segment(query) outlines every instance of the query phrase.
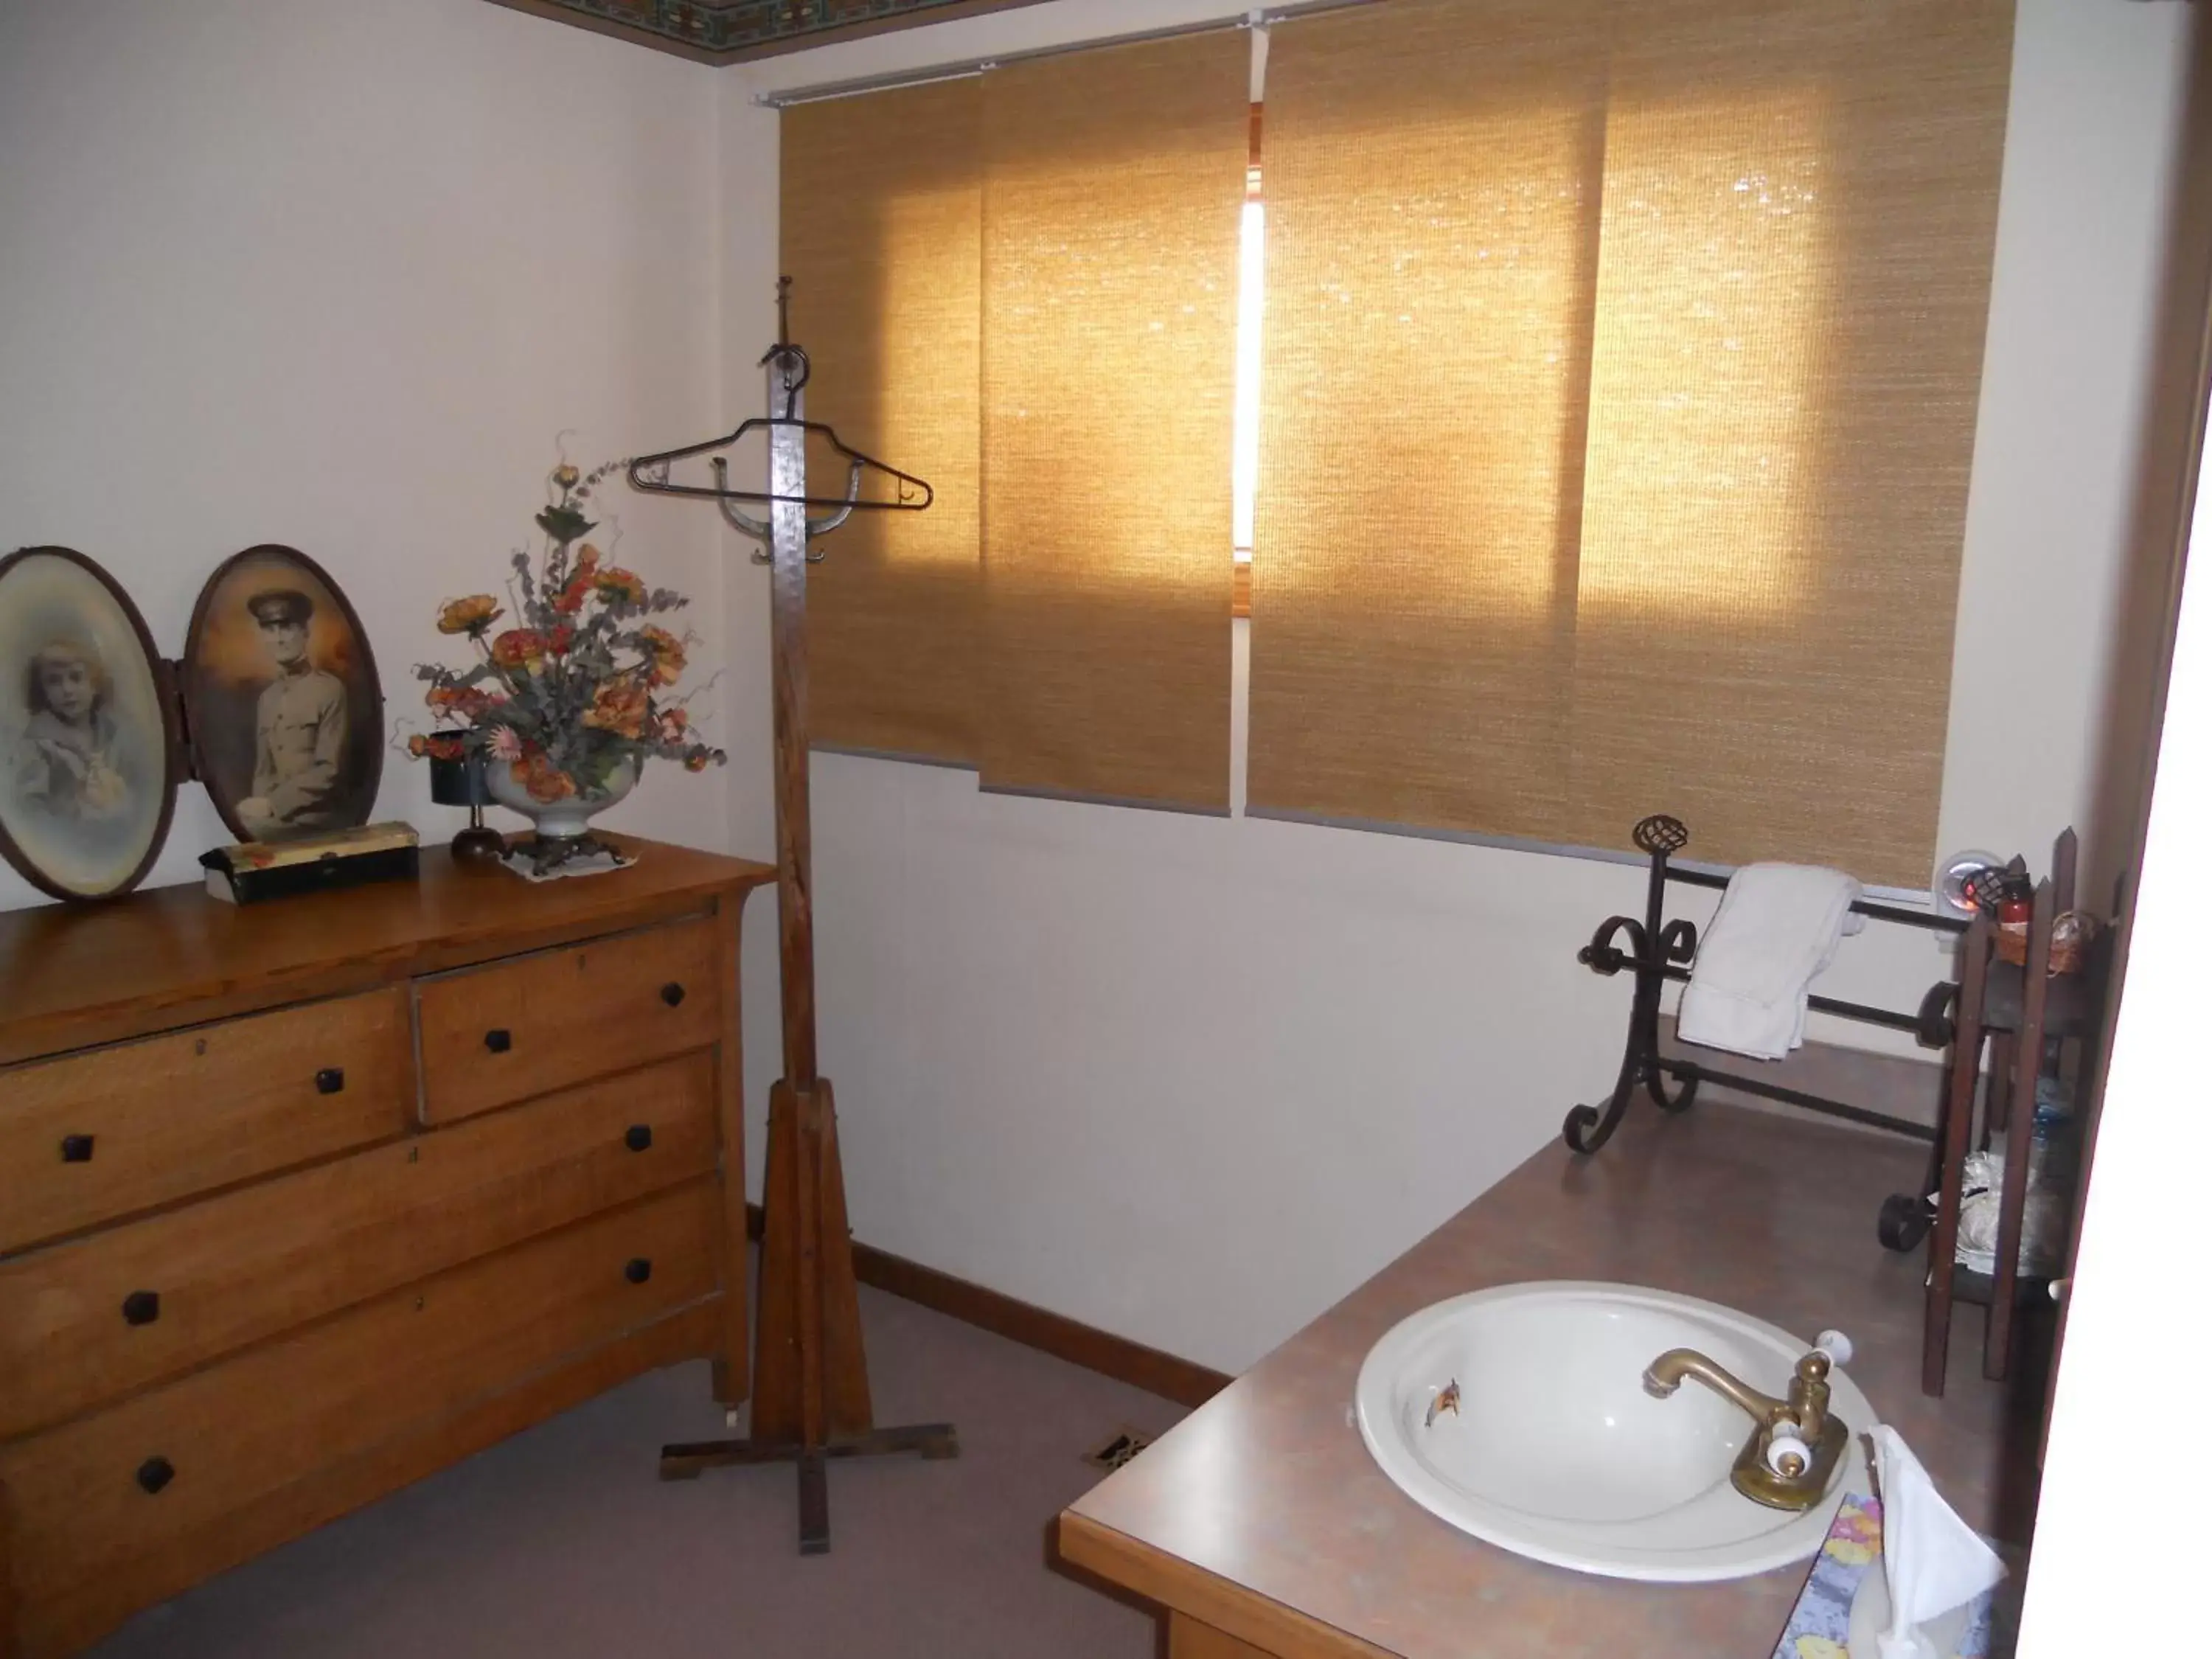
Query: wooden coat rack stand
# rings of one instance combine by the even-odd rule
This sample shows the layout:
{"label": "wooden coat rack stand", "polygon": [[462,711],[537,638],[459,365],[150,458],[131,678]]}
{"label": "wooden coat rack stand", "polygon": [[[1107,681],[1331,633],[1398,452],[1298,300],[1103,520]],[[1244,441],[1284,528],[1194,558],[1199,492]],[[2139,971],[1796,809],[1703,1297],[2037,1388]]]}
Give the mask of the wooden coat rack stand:
{"label": "wooden coat rack stand", "polygon": [[[754,559],[770,565],[783,1073],[770,1092],[750,1434],[747,1438],[665,1445],[659,1468],[663,1480],[694,1479],[712,1467],[791,1462],[798,1468],[800,1553],[827,1553],[830,1540],[826,1470],[828,1460],[905,1453],[938,1460],[958,1455],[956,1430],[945,1422],[878,1429],[873,1423],[830,1080],[818,1075],[813,968],[805,613],[808,543],[840,527],[854,510],[922,510],[931,503],[928,485],[844,446],[831,428],[804,418],[804,389],[811,371],[806,354],[788,337],[788,277],[778,288],[784,319],[778,343],[761,361],[770,371],[771,416],[748,422],[726,437],[632,462],[629,478],[639,490],[716,500],[730,524],[769,547]],[[713,457],[714,488],[674,483],[673,464],[723,449],[757,429],[768,432],[772,476],[769,492],[730,489],[725,458]],[[806,447],[810,435],[833,447],[850,469],[843,496],[821,499],[808,495]],[[868,499],[864,486],[872,477],[896,483],[896,499]],[[765,523],[739,510],[740,501],[768,505]]]}

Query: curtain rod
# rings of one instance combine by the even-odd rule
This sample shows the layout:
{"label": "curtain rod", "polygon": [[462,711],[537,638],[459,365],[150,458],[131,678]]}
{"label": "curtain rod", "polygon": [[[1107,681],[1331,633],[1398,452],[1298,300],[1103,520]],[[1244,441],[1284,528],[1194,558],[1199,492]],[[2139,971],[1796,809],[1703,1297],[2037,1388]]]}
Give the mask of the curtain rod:
{"label": "curtain rod", "polygon": [[1377,0],[1294,0],[1293,3],[1253,10],[1245,16],[1213,20],[1136,33],[1103,36],[1020,52],[1000,53],[943,65],[754,94],[755,104],[775,109],[975,77],[1005,65],[1110,46],[1141,44],[1279,23],[1373,3]]}

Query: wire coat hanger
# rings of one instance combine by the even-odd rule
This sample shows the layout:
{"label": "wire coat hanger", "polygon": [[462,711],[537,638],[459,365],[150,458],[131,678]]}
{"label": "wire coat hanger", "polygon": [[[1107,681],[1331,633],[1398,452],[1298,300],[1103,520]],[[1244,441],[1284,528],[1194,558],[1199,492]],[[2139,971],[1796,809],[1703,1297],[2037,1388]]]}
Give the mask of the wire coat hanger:
{"label": "wire coat hanger", "polygon": [[[811,377],[811,360],[804,349],[791,343],[788,319],[789,276],[779,281],[780,339],[760,360],[760,366],[776,365],[782,395],[781,413],[749,419],[726,436],[632,459],[626,469],[632,488],[645,492],[718,501],[739,528],[764,535],[765,527],[733,511],[733,502],[835,508],[836,523],[810,528],[810,533],[825,533],[854,511],[922,511],[933,505],[934,490],[927,483],[848,446],[828,423],[798,417],[799,395]],[[726,458],[713,460],[714,486],[678,483],[672,477],[673,464],[727,449],[754,432],[797,428],[822,440],[848,464],[847,490],[841,496],[794,495],[728,488]],[[861,493],[864,481],[872,475],[888,480],[897,488],[895,500],[866,499]]]}

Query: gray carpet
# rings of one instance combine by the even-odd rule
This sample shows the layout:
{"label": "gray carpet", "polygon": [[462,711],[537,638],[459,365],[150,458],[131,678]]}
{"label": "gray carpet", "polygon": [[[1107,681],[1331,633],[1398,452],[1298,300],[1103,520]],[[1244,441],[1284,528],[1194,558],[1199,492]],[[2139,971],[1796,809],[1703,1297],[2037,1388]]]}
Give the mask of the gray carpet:
{"label": "gray carpet", "polygon": [[725,1431],[702,1363],[647,1376],[146,1613],[93,1651],[101,1659],[531,1659],[897,1658],[1152,1659],[1157,1636],[1147,1615],[1074,1583],[1046,1565],[1047,1522],[1103,1476],[1080,1455],[1121,1424],[1157,1434],[1182,1414],[1177,1406],[866,1289],[861,1303],[878,1421],[954,1420],[963,1444],[960,1461],[832,1464],[833,1553],[804,1560],[796,1555],[794,1475],[786,1468],[713,1471],[695,1483],[659,1484],[653,1460],[661,1440],[715,1437]]}

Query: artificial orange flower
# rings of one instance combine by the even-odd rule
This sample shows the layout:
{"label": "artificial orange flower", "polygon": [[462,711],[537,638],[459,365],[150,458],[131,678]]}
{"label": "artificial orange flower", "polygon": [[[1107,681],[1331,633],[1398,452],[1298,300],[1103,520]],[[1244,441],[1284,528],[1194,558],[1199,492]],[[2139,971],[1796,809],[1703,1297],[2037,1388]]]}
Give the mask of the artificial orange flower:
{"label": "artificial orange flower", "polygon": [[648,713],[648,699],[645,686],[625,676],[599,686],[592,707],[582,718],[582,724],[634,739],[641,737]]}
{"label": "artificial orange flower", "polygon": [[423,758],[428,752],[428,740],[425,735],[417,733],[410,736],[407,741],[407,751],[413,758]]}
{"label": "artificial orange flower", "polygon": [[512,629],[501,633],[491,641],[491,653],[495,664],[507,670],[527,670],[536,665],[546,653],[546,641],[540,634],[530,629]]}
{"label": "artificial orange flower", "polygon": [[566,772],[554,766],[541,750],[513,763],[512,774],[534,800],[549,805],[577,793],[574,781]]}
{"label": "artificial orange flower", "polygon": [[471,721],[492,707],[495,700],[483,690],[471,687],[432,685],[426,694],[426,704],[441,716]]}
{"label": "artificial orange flower", "polygon": [[574,570],[553,597],[551,602],[557,611],[568,615],[578,614],[594,589],[596,571],[603,556],[594,545],[586,543],[579,549]]}
{"label": "artificial orange flower", "polygon": [[659,712],[658,740],[665,744],[674,744],[681,742],[686,734],[689,723],[688,713],[682,706],[665,708]]}
{"label": "artificial orange flower", "polygon": [[625,602],[634,605],[643,605],[647,599],[647,591],[642,580],[634,574],[619,567],[607,566],[592,569],[593,582],[602,599],[609,603]]}
{"label": "artificial orange flower", "polygon": [[449,635],[480,635],[503,613],[494,597],[488,594],[478,594],[447,602],[441,608],[437,625],[440,632]]}
{"label": "artificial orange flower", "polygon": [[685,648],[683,641],[666,630],[656,626],[647,625],[639,629],[639,647],[647,656],[649,679],[654,686],[672,685],[680,678],[686,667]]}

